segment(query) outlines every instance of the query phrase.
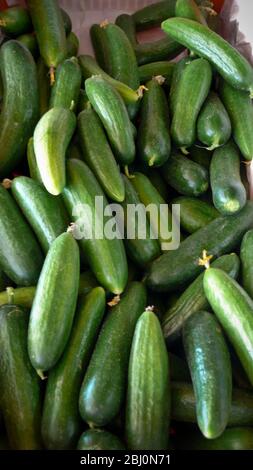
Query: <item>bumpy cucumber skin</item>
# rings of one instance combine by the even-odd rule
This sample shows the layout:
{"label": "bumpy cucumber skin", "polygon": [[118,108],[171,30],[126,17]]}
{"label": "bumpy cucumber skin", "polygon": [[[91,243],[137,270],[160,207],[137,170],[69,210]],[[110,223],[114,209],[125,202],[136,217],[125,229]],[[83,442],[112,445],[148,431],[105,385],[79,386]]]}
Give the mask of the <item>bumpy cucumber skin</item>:
{"label": "bumpy cucumber skin", "polygon": [[142,100],[141,107],[140,125],[138,130],[137,145],[140,157],[146,165],[157,167],[162,166],[169,158],[171,150],[171,144],[169,130],[169,110],[165,93],[158,81],[159,80],[155,78],[146,83],[147,90]]}
{"label": "bumpy cucumber skin", "polygon": [[47,112],[49,108],[50,90],[50,84],[48,76],[49,71],[43,59],[40,57],[37,62],[37,76],[39,95],[39,111],[40,117],[44,115]]}
{"label": "bumpy cucumber skin", "polygon": [[245,206],[247,198],[246,190],[241,180],[240,171],[240,156],[234,143],[232,141],[215,150],[211,161],[210,170],[210,179],[214,205],[219,212],[224,215],[230,215],[238,212]]}
{"label": "bumpy cucumber skin", "polygon": [[242,285],[251,298],[253,298],[253,230],[250,230],[245,234],[241,244],[240,255],[242,270]]}
{"label": "bumpy cucumber skin", "polygon": [[61,64],[57,67],[55,77],[55,82],[52,88],[51,93],[50,102],[49,104],[50,108],[59,107],[68,109],[75,110],[78,102],[79,94],[81,86],[81,82],[82,78],[81,70],[77,58],[73,57],[66,60]]}
{"label": "bumpy cucumber skin", "polygon": [[53,108],[43,115],[35,128],[34,137],[34,149],[39,172],[45,187],[49,193],[55,196],[61,194],[66,184],[66,172],[65,161],[67,148],[73,135],[76,125],[76,117],[73,112],[65,108]]}
{"label": "bumpy cucumber skin", "polygon": [[27,339],[28,313],[16,306],[5,305],[0,308],[0,345],[1,349],[0,364],[0,381],[1,403],[1,410],[3,414],[9,442],[12,449],[17,450],[36,450],[41,449],[40,427],[41,415],[41,401],[39,379],[32,367],[27,352]]}
{"label": "bumpy cucumber skin", "polygon": [[230,117],[232,125],[234,139],[240,150],[243,156],[247,160],[252,160],[253,156],[253,112],[252,101],[247,92],[237,90],[224,81],[222,81],[220,85],[219,91],[223,102]]}
{"label": "bumpy cucumber skin", "polygon": [[198,264],[198,260],[202,255],[203,250],[207,250],[209,254],[212,254],[214,258],[230,252],[237,247],[246,231],[252,228],[253,224],[253,202],[248,201],[243,209],[238,214],[230,216],[219,217],[192,235],[182,242],[178,250],[166,253],[152,263],[147,278],[147,283],[150,288],[157,291],[172,291],[184,286],[195,278],[203,269]]}
{"label": "bumpy cucumber skin", "polygon": [[141,314],[144,310],[146,302],[146,290],[143,284],[136,282],[131,282],[117,305],[111,309],[102,328],[94,351],[82,384],[79,401],[79,407],[82,418],[87,422],[102,426],[108,424],[119,412],[124,401],[128,364],[132,340],[136,323]]}
{"label": "bumpy cucumber skin", "polygon": [[196,21],[206,26],[207,26],[207,22],[200,9],[194,0],[177,0],[176,3],[175,11],[175,15],[176,17],[185,18],[192,19],[190,20]]}
{"label": "bumpy cucumber skin", "polygon": [[125,33],[127,36],[131,44],[134,48],[137,44],[136,31],[135,24],[132,16],[127,14],[122,14],[117,17],[115,21],[115,24],[121,28]]}
{"label": "bumpy cucumber skin", "polygon": [[30,316],[28,335],[28,350],[30,359],[33,366],[36,370],[46,371],[52,368],[57,362],[61,356],[67,343],[71,330],[77,300],[80,265],[78,246],[71,233],[63,233],[53,243],[47,255],[39,280]]}
{"label": "bumpy cucumber skin", "polygon": [[56,366],[50,371],[47,383],[46,394],[43,410],[42,427],[42,436],[47,449],[61,450],[73,448],[80,432],[81,426],[81,420],[78,408],[78,399],[83,376],[93,350],[104,313],[106,304],[105,292],[103,288],[97,287],[80,299],[71,335],[65,351],[62,357]]}
{"label": "bumpy cucumber skin", "polygon": [[221,450],[225,451],[244,450],[253,450],[253,432],[252,428],[248,427],[248,428],[237,427],[235,428],[226,429],[222,435],[216,439],[206,439],[199,433],[190,431],[190,434],[183,435],[183,440],[179,439],[175,441],[175,445],[177,449],[198,450],[217,451]]}
{"label": "bumpy cucumber skin", "polygon": [[[178,338],[185,322],[191,315],[200,310],[209,309],[209,305],[203,287],[203,281],[204,273],[201,273],[186,289],[179,297],[173,305],[168,309],[163,318],[163,327],[164,335],[168,342],[172,342]],[[231,254],[222,256],[212,263],[213,267],[221,269],[228,273],[230,277],[237,279],[239,275],[240,265],[239,257],[235,254]]]}
{"label": "bumpy cucumber skin", "polygon": [[197,422],[202,433],[207,439],[214,439],[220,436],[227,426],[231,406],[232,392],[232,376],[230,359],[227,347],[220,325],[214,316],[208,312],[202,311],[197,311],[185,323],[183,329],[183,342],[193,384],[196,401]]}
{"label": "bumpy cucumber skin", "polygon": [[113,86],[100,76],[95,76],[85,80],[85,90],[92,105],[99,116],[105,128],[116,158],[124,165],[128,165],[133,162],[135,155],[135,145],[130,120],[128,116],[126,108],[122,99],[118,92],[113,87]]}
{"label": "bumpy cucumber skin", "polygon": [[142,65],[147,64],[151,62],[165,60],[170,60],[174,58],[181,53],[184,49],[180,44],[166,37],[153,42],[139,44],[135,47],[135,51],[137,59],[138,65]]}
{"label": "bumpy cucumber skin", "polygon": [[160,25],[161,21],[171,17],[175,16],[175,12],[176,0],[165,0],[160,2],[149,5],[141,9],[136,11],[132,16],[136,26],[137,30],[147,29],[153,26]]}
{"label": "bumpy cucumber skin", "polygon": [[74,57],[78,55],[79,46],[80,46],[79,40],[75,33],[73,32],[71,32],[67,37],[67,53],[66,58],[70,58]]}
{"label": "bumpy cucumber skin", "polygon": [[14,40],[9,40],[1,47],[0,56],[0,66],[4,92],[0,118],[0,176],[3,177],[9,174],[22,158],[25,155],[27,143],[32,134],[39,115],[39,106],[38,87],[36,73],[36,68],[33,57],[26,47],[19,42]]}
{"label": "bumpy cucumber skin", "polygon": [[118,202],[123,202],[125,195],[125,190],[123,181],[117,164],[108,142],[101,122],[94,110],[91,107],[81,112],[78,117],[78,133],[82,150],[82,159],[87,163],[94,173],[108,197]]}
{"label": "bumpy cucumber skin", "polygon": [[181,196],[173,200],[173,204],[180,204],[180,223],[183,229],[190,234],[195,232],[206,225],[219,216],[219,212],[211,205],[204,201],[202,201],[196,198],[188,197]]}
{"label": "bumpy cucumber skin", "polygon": [[205,294],[212,308],[219,320],[224,330],[233,346],[242,365],[252,385],[253,383],[253,317],[252,313],[253,309],[253,301],[239,284],[225,273],[218,269],[210,268],[205,273],[203,282]]}
{"label": "bumpy cucumber skin", "polygon": [[171,62],[165,61],[159,61],[155,62],[152,62],[148,64],[143,65],[138,67],[139,74],[139,78],[141,83],[145,83],[152,79],[152,78],[157,76],[159,75],[165,78],[166,79],[165,84],[168,85],[170,84],[175,66],[175,64]]}
{"label": "bumpy cucumber skin", "polygon": [[67,52],[66,33],[64,27],[64,23],[59,3],[51,0],[27,0],[28,7],[38,42],[41,55],[48,67],[56,67],[66,58]]}
{"label": "bumpy cucumber skin", "polygon": [[241,54],[219,35],[207,27],[189,19],[177,18],[172,18],[163,22],[161,26],[164,31],[171,37],[192,51],[197,55],[206,59],[215,67],[223,78],[233,87],[241,90],[253,92],[253,71],[252,67],[246,59]]}
{"label": "bumpy cucumber skin", "polygon": [[[118,239],[109,240],[105,237],[101,239],[85,239],[83,235],[80,244],[81,248],[87,258],[93,272],[101,285],[110,291],[116,294],[120,294],[124,291],[127,281],[128,270],[126,257],[122,240]],[[78,221],[78,217],[82,217],[82,212],[78,213],[73,216],[73,210],[77,210],[78,204],[88,204],[92,213],[92,221],[87,213],[86,226],[91,228],[91,232],[94,238],[95,199],[96,195],[102,197],[104,208],[107,203],[103,192],[95,177],[86,164],[78,160],[70,159],[67,163],[67,184],[63,193],[63,197],[69,214],[73,217],[74,221]],[[103,229],[106,219],[102,217],[101,223]],[[80,218],[81,225],[80,230],[83,231],[83,222]]]}
{"label": "bumpy cucumber skin", "polygon": [[42,181],[41,176],[39,172],[35,154],[34,149],[34,141],[33,137],[31,137],[28,142],[27,149],[27,158],[29,170],[30,177],[34,180],[40,182],[38,183],[42,183]]}
{"label": "bumpy cucumber skin", "polygon": [[179,87],[179,83],[182,77],[183,73],[185,69],[193,60],[190,56],[183,58],[177,62],[174,66],[173,71],[171,83],[169,95],[169,104],[172,115],[174,114],[175,108],[177,101],[177,96]]}
{"label": "bumpy cucumber skin", "polygon": [[188,158],[181,154],[172,154],[168,160],[168,161],[163,167],[163,175],[167,183],[178,192],[183,195],[188,196],[199,196],[207,191],[209,184],[208,177],[208,173],[206,169],[200,165],[194,162]]}
{"label": "bumpy cucumber skin", "polygon": [[212,79],[212,70],[210,65],[206,59],[196,59],[189,63],[185,68],[179,81],[177,91],[177,100],[175,103],[171,126],[171,137],[177,147],[189,147],[193,145],[196,139],[196,131],[197,119],[202,106],[209,93]]}
{"label": "bumpy cucumber skin", "polygon": [[168,433],[170,406],[169,367],[168,354],[159,321],[153,312],[146,311],[142,314],[137,323],[133,339],[129,363],[126,415],[126,440],[128,448],[132,450],[162,450],[168,448]]}
{"label": "bumpy cucumber skin", "polygon": [[220,99],[216,93],[210,91],[210,93],[202,108],[198,118],[197,125],[197,134],[198,138],[202,143],[206,145],[212,149],[221,145],[227,143],[230,138],[232,129],[231,128],[231,124],[229,116]]}
{"label": "bumpy cucumber skin", "polygon": [[38,48],[38,44],[36,38],[34,34],[24,34],[22,35],[17,37],[17,41],[18,41],[24,45],[30,52],[34,58],[35,59],[37,59],[39,51]]}
{"label": "bumpy cucumber skin", "polygon": [[1,233],[0,246],[0,265],[9,278],[19,286],[30,286],[36,284],[39,277],[43,261],[43,257],[38,243],[33,233],[15,202],[7,190],[0,185],[0,229]]}
{"label": "bumpy cucumber skin", "polygon": [[35,181],[30,178],[21,176],[14,179],[11,188],[12,194],[27,220],[30,225],[33,229],[45,253],[47,253],[54,240],[62,233],[67,230],[69,220],[68,215],[61,198],[53,196],[46,191],[41,184]]}
{"label": "bumpy cucumber skin", "polygon": [[107,431],[98,429],[91,429],[84,432],[81,436],[78,442],[77,449],[80,450],[91,450],[96,451],[107,450],[105,451],[112,450],[126,450],[123,444],[118,437]]}
{"label": "bumpy cucumber skin", "polygon": [[28,33],[32,30],[32,24],[30,16],[27,9],[18,6],[14,6],[6,9],[0,12],[0,27],[3,32],[8,35],[13,36],[17,36]]}

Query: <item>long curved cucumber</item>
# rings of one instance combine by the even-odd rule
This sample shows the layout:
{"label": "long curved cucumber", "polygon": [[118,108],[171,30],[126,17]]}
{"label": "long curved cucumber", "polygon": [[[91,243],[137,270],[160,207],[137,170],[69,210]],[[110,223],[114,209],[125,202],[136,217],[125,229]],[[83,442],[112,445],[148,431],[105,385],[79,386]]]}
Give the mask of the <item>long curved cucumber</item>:
{"label": "long curved cucumber", "polygon": [[27,159],[29,170],[30,177],[34,180],[40,182],[38,183],[42,183],[42,181],[40,173],[38,169],[37,161],[36,160],[36,156],[34,150],[34,141],[33,137],[31,137],[28,142],[27,149]]}
{"label": "long curved cucumber", "polygon": [[3,44],[0,51],[0,64],[1,76],[3,84],[3,102],[0,115],[0,174],[2,177],[8,175],[25,155],[27,143],[32,134],[39,116],[39,105],[38,88],[35,63],[30,51],[19,42],[14,40],[10,40]]}
{"label": "long curved cucumber", "polygon": [[0,27],[3,32],[7,35],[12,36],[17,36],[28,33],[32,31],[32,24],[30,16],[28,11],[26,8],[19,6],[15,6],[2,10],[0,13]]}
{"label": "long curved cucumber", "polygon": [[210,93],[203,106],[199,115],[197,123],[197,134],[198,138],[203,144],[207,145],[210,150],[212,150],[215,148],[227,143],[230,138],[232,129],[230,119],[227,112],[218,95],[214,92],[210,92]]}
{"label": "long curved cucumber", "polygon": [[175,10],[176,0],[164,0],[144,7],[136,11],[132,16],[136,26],[137,30],[140,30],[150,28],[150,27],[160,25],[161,22],[167,18],[175,16]]}
{"label": "long curved cucumber", "polygon": [[35,129],[34,136],[34,149],[39,172],[43,183],[48,192],[55,196],[61,194],[66,184],[66,169],[65,167],[66,151],[74,132],[76,125],[76,119],[75,115],[71,110],[64,108],[53,108],[42,116]]}
{"label": "long curved cucumber", "polygon": [[98,429],[91,429],[84,432],[80,437],[77,447],[78,450],[87,450],[98,451],[107,450],[105,451],[112,450],[124,450],[125,448],[123,444],[117,436],[107,431]]}
{"label": "long curved cucumber", "polygon": [[240,256],[242,268],[242,285],[251,298],[253,298],[253,257],[252,259],[253,253],[253,230],[250,230],[244,235],[241,246],[240,251]]}
{"label": "long curved cucumber", "polygon": [[192,57],[188,56],[184,57],[177,62],[174,66],[173,71],[169,95],[169,102],[170,110],[173,116],[174,113],[177,101],[177,96],[179,87],[179,83],[182,77],[184,71],[187,66],[194,60]]}
{"label": "long curved cucumber", "polygon": [[132,16],[128,14],[121,14],[116,18],[115,23],[118,26],[124,31],[129,40],[134,49],[137,44],[136,32],[135,23]]}
{"label": "long curved cucumber", "polygon": [[197,198],[187,197],[182,196],[172,200],[173,204],[180,204],[180,223],[182,227],[187,233],[191,234],[195,232],[206,225],[219,216],[219,212],[210,204]]}
{"label": "long curved cucumber", "polygon": [[71,233],[63,233],[52,243],[43,266],[37,287],[30,316],[28,335],[28,350],[30,359],[33,366],[37,371],[46,371],[52,368],[57,362],[61,356],[66,346],[71,331],[77,299],[80,267],[79,252],[78,246]]}
{"label": "long curved cucumber", "polygon": [[66,60],[57,67],[55,75],[55,82],[51,90],[50,102],[49,104],[50,108],[59,107],[68,109],[75,110],[78,102],[81,85],[82,76],[80,67],[78,61],[77,57],[73,57]]}
{"label": "long curved cucumber", "polygon": [[170,60],[174,58],[180,54],[184,49],[180,44],[166,37],[155,41],[139,44],[135,47],[135,51],[137,59],[138,65],[142,65],[147,64],[151,62],[165,60]]}
{"label": "long curved cucumber", "polygon": [[175,66],[176,65],[172,62],[166,61],[156,61],[158,62],[153,62],[139,66],[138,70],[139,72],[139,78],[141,83],[145,83],[152,79],[152,78],[157,76],[161,76],[166,79],[165,80],[165,84],[168,85],[170,84]]}

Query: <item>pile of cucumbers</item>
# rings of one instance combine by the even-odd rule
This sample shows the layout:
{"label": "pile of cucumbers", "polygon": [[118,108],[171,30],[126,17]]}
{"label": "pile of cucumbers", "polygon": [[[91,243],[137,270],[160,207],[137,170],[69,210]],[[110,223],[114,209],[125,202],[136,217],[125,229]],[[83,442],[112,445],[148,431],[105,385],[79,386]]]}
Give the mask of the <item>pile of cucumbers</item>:
{"label": "pile of cucumbers", "polygon": [[[20,450],[50,449],[109,450],[253,449],[253,226],[252,177],[247,182],[247,173],[252,175],[253,141],[253,68],[243,56],[219,35],[219,19],[207,0],[165,0],[150,5],[130,15],[120,15],[114,23],[91,24],[90,34],[95,56],[78,55],[78,39],[72,30],[71,19],[55,0],[27,0],[27,8],[13,7],[0,12],[0,26],[5,37],[0,49],[1,88],[0,144],[0,448]],[[121,205],[125,234],[110,238],[103,236],[105,226],[111,222],[119,235],[119,220],[113,218],[113,204]],[[137,32],[159,25],[166,34],[159,41],[140,43]],[[180,245],[171,249],[172,229],[176,224],[172,209],[174,204],[180,205]],[[146,228],[146,238],[138,237],[140,218],[127,208],[138,203]],[[158,210],[163,205],[168,211],[159,213],[158,231],[150,211],[144,209],[151,204]],[[98,195],[107,211],[96,217]],[[134,237],[126,236],[135,223]],[[95,237],[99,228],[102,237]]]}

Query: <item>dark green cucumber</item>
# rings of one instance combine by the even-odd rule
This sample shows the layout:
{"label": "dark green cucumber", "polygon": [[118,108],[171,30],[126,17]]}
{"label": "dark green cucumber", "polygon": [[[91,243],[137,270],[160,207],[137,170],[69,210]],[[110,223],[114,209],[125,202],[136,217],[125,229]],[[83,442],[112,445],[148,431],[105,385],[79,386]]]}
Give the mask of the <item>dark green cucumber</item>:
{"label": "dark green cucumber", "polygon": [[35,59],[37,59],[39,52],[38,48],[38,44],[36,38],[34,34],[24,34],[17,37],[17,41],[18,41],[26,47],[30,52],[34,58]]}
{"label": "dark green cucumber", "polygon": [[188,196],[199,196],[207,191],[209,184],[208,172],[205,168],[198,164],[194,162],[185,156],[181,154],[177,153],[178,154],[173,153],[170,157],[167,162],[163,167],[163,175],[167,183],[174,189],[179,193]]}
{"label": "dark green cucumber", "polygon": [[7,35],[16,37],[17,36],[28,33],[32,31],[32,24],[31,19],[29,13],[27,9],[19,6],[14,6],[0,11],[0,27],[2,31]]}
{"label": "dark green cucumber", "polygon": [[140,125],[138,131],[137,144],[139,155],[143,162],[149,166],[159,167],[167,161],[171,152],[171,144],[169,130],[169,110],[165,93],[161,85],[162,85],[161,77],[155,77],[146,84],[147,89],[142,100],[141,107]]}
{"label": "dark green cucumber", "polygon": [[144,7],[141,9],[136,11],[132,16],[136,26],[138,30],[148,29],[149,27],[160,25],[161,22],[167,18],[175,16],[175,10],[176,0],[163,0]]}
{"label": "dark green cucumber", "polygon": [[80,44],[78,38],[74,32],[71,32],[67,37],[66,41],[67,43],[67,53],[66,58],[69,58],[77,56],[78,54]]}
{"label": "dark green cucumber", "polygon": [[96,112],[99,116],[105,128],[111,145],[117,159],[124,165],[128,165],[133,162],[135,155],[135,144],[130,120],[124,103],[121,97],[114,87],[106,80],[99,76],[93,76],[85,81],[85,90],[92,105]]}
{"label": "dark green cucumber", "polygon": [[6,189],[0,185],[0,230],[1,234],[0,241],[0,266],[12,281],[21,286],[28,286],[36,284],[39,277],[41,268],[43,263],[43,257],[38,243],[33,233],[15,202]]}
{"label": "dark green cucumber", "polygon": [[139,95],[137,91],[132,89],[125,84],[114,79],[108,74],[104,72],[102,68],[97,64],[93,57],[86,55],[80,55],[79,58],[79,62],[84,80],[88,79],[94,75],[99,75],[110,83],[119,93],[122,97],[126,104],[134,103],[139,100]]}
{"label": "dark green cucumber", "polygon": [[[173,421],[196,423],[197,420],[196,415],[196,402],[192,385],[189,383],[174,383],[172,385],[172,404],[171,408]],[[253,422],[253,393],[243,390],[237,389],[233,389],[232,396],[232,403],[228,422],[228,426],[252,426]]]}
{"label": "dark green cucumber", "polygon": [[48,78],[48,74],[49,72],[47,67],[45,64],[44,60],[40,57],[37,63],[37,76],[39,95],[39,112],[40,116],[42,116],[47,112],[49,108],[50,90],[50,83]]}
{"label": "dark green cucumber", "polygon": [[180,44],[166,37],[155,41],[139,44],[135,47],[135,51],[137,59],[138,65],[142,65],[157,61],[168,60],[172,59],[179,55],[184,49]]}
{"label": "dark green cucumber", "polygon": [[229,84],[235,88],[247,91],[253,94],[253,71],[252,67],[246,59],[241,54],[219,35],[207,27],[192,20],[180,18],[170,18],[162,23],[162,28],[173,40],[177,41],[193,52],[197,55],[206,59],[216,68],[219,73]]}
{"label": "dark green cucumber", "polygon": [[209,150],[212,150],[222,145],[227,143],[230,138],[231,134],[231,124],[230,119],[226,110],[220,99],[216,93],[212,92],[211,91],[203,106],[199,115],[197,123],[197,132],[198,140],[204,144],[208,146]]}
{"label": "dark green cucumber", "polygon": [[124,200],[125,190],[121,174],[107,139],[101,122],[94,110],[91,107],[81,112],[78,117],[78,134],[82,151],[82,159],[84,160],[94,173],[106,194],[109,198],[118,202],[122,202]]}
{"label": "dark green cucumber", "polygon": [[11,188],[12,194],[27,220],[29,224],[33,229],[45,253],[47,252],[55,239],[62,233],[67,230],[69,220],[68,215],[60,197],[55,197],[48,193],[41,184],[27,177],[22,176],[14,179],[12,182]]}
{"label": "dark green cucumber", "polygon": [[232,130],[234,139],[240,150],[243,156],[247,160],[252,160],[253,156],[253,112],[252,101],[247,92],[237,90],[224,81],[222,81],[219,90],[222,100],[230,117],[232,125]]}
{"label": "dark green cucumber", "polygon": [[168,85],[170,84],[175,66],[176,65],[172,62],[166,61],[156,61],[158,62],[154,62],[140,66],[139,67],[138,69],[139,73],[139,78],[141,83],[145,83],[150,80],[154,77],[159,76],[161,76],[165,78],[165,84]]}
{"label": "dark green cucumber", "polygon": [[[99,219],[99,214],[96,214],[96,205],[95,197],[99,196],[103,204],[103,210],[108,203],[100,186],[93,174],[86,164],[78,160],[70,159],[67,163],[67,185],[63,192],[64,201],[69,213],[77,223],[77,231],[79,231],[80,246],[86,257],[93,272],[101,285],[110,291],[116,294],[120,294],[123,292],[127,282],[127,264],[126,257],[122,240],[117,238],[113,239],[108,239],[104,233],[104,226],[108,219],[103,214]],[[96,229],[102,231],[102,237],[94,237],[95,221],[97,226]],[[82,209],[80,203],[84,205]]]}
{"label": "dark green cucumber", "polygon": [[125,448],[124,444],[120,440],[117,436],[107,431],[98,429],[91,429],[84,432],[81,436],[78,442],[77,447],[78,450],[85,450],[100,451],[107,450],[105,451],[112,450],[124,450]]}
{"label": "dark green cucumber", "polygon": [[61,356],[66,346],[71,331],[77,299],[80,267],[79,252],[78,246],[71,233],[62,233],[52,244],[46,258],[38,283],[30,316],[28,336],[28,350],[30,359],[34,368],[39,371],[46,371],[52,368],[57,362]]}
{"label": "dark green cucumber", "polygon": [[3,85],[3,100],[0,117],[0,176],[6,176],[11,172],[25,155],[27,143],[32,134],[39,115],[39,107],[38,88],[35,63],[31,54],[19,41],[11,40],[3,44],[0,51],[0,66]]}
{"label": "dark green cucumber", "polygon": [[240,174],[240,155],[234,143],[231,140],[229,143],[215,150],[211,161],[210,170],[210,180],[214,205],[219,212],[224,215],[230,215],[238,212],[245,206],[247,198],[246,190],[242,182]]}
{"label": "dark green cucumber", "polygon": [[191,234],[195,232],[206,225],[219,216],[218,211],[211,205],[206,202],[196,198],[186,197],[182,196],[173,200],[173,204],[180,204],[180,225],[186,232]]}
{"label": "dark green cucumber", "polygon": [[57,67],[55,77],[55,82],[53,86],[51,91],[50,102],[50,108],[59,107],[68,109],[75,110],[78,102],[81,85],[82,76],[80,67],[78,61],[77,57],[72,57],[71,59],[67,59]]}
{"label": "dark green cucumber", "polygon": [[230,357],[228,350],[220,325],[213,315],[205,311],[197,311],[185,322],[183,329],[183,340],[184,348],[191,375],[196,401],[196,412],[198,425],[203,435],[209,439],[214,439],[220,436],[226,428],[228,422],[231,405],[232,395],[232,377]]}
{"label": "dark green cucumber", "polygon": [[209,170],[212,156],[212,152],[202,147],[201,147],[194,146],[189,149],[190,154],[189,155],[190,159],[197,163]]}
{"label": "dark green cucumber", "polygon": [[173,116],[175,109],[177,101],[177,96],[179,87],[179,83],[182,77],[183,73],[187,66],[188,65],[193,61],[193,57],[187,56],[178,61],[174,66],[173,71],[170,90],[169,97],[169,101],[170,109]]}
{"label": "dark green cucumber", "polygon": [[[154,238],[155,235],[149,223],[146,212],[145,207],[141,205],[139,206],[137,211],[130,211],[129,208],[141,204],[141,202],[133,185],[127,177],[123,176],[125,185],[125,199],[122,205],[124,210],[125,238],[125,244],[127,252],[132,261],[139,266],[142,267],[146,266],[149,262],[159,256],[160,252],[160,247],[157,239]],[[139,234],[140,231],[144,233]]]}
{"label": "dark green cucumber", "polygon": [[253,382],[253,340],[253,301],[239,284],[220,269],[211,268],[206,270],[203,282],[205,294],[214,312],[218,318],[225,332],[233,346],[248,377],[252,386]]}
{"label": "dark green cucumber", "polygon": [[104,426],[110,422],[116,417],[120,410],[125,398],[125,390],[127,382],[127,376],[128,364],[132,340],[137,320],[145,309],[146,299],[146,295],[145,286],[141,283],[131,282],[117,305],[111,309],[106,319],[101,331],[81,388],[79,401],[79,405],[81,416],[87,423],[99,426]]}
{"label": "dark green cucumber", "polygon": [[127,14],[121,14],[116,18],[115,23],[118,26],[124,31],[129,40],[134,49],[137,44],[136,32],[135,23],[132,16]]}
{"label": "dark green cucumber", "polygon": [[[186,289],[179,297],[173,305],[168,309],[163,318],[163,327],[164,335],[169,342],[172,342],[179,337],[183,326],[185,322],[191,315],[200,310],[208,309],[210,308],[203,288],[203,281],[204,273],[201,273]],[[212,263],[212,266],[223,270],[228,273],[232,277],[237,279],[239,274],[240,266],[240,260],[236,254],[231,254],[222,256]]]}
{"label": "dark green cucumber", "polygon": [[147,175],[152,184],[156,189],[159,193],[160,195],[166,203],[168,202],[169,194],[168,187],[164,180],[157,169],[153,168],[151,170],[150,168]]}
{"label": "dark green cucumber", "polygon": [[90,37],[92,44],[96,60],[98,64],[104,71],[108,72],[108,65],[110,58],[109,60],[107,49],[107,41],[105,31],[103,27],[102,27],[98,24],[93,24],[90,29]]}
{"label": "dark green cucumber", "polygon": [[196,21],[206,26],[207,24],[206,20],[201,10],[197,4],[194,0],[177,0],[176,3],[175,12],[175,16],[178,17],[183,18],[187,18],[191,20]]}
{"label": "dark green cucumber", "polygon": [[27,149],[27,158],[30,176],[31,178],[40,183],[42,183],[41,175],[40,174],[36,160],[36,156],[34,150],[34,141],[33,137],[31,137],[28,142]]}
{"label": "dark green cucumber", "polygon": [[253,298],[253,257],[252,259],[253,253],[253,230],[250,230],[245,234],[241,244],[240,255],[241,262],[242,268],[242,285],[248,294]]}
{"label": "dark green cucumber", "polygon": [[84,110],[88,108],[86,107],[90,107],[90,104],[86,93],[85,90],[81,89],[80,88],[79,97],[77,109],[77,112],[78,114],[82,112]]}
{"label": "dark green cucumber", "polygon": [[70,338],[65,351],[62,357],[55,367],[50,371],[46,389],[46,393],[43,410],[42,427],[42,432],[43,440],[47,449],[61,450],[73,448],[80,433],[81,425],[81,420],[78,408],[78,402],[80,389],[84,372],[88,364],[98,333],[102,320],[106,304],[105,292],[101,287],[97,287],[80,300]]}
{"label": "dark green cucumber", "polygon": [[69,35],[71,33],[72,29],[72,21],[69,15],[66,10],[65,10],[61,8],[61,13],[63,20],[64,27],[66,35]]}
{"label": "dark green cucumber", "polygon": [[207,250],[207,252],[215,258],[230,252],[237,247],[240,243],[245,232],[253,227],[253,202],[248,201],[240,213],[230,216],[219,217],[184,240],[178,249],[164,254],[152,263],[147,279],[148,284],[153,290],[162,291],[172,291],[184,286],[196,278],[199,273],[204,269],[199,266],[198,261],[202,254],[203,250]]}
{"label": "dark green cucumber", "polygon": [[169,363],[168,358],[168,354],[158,319],[154,313],[147,310],[142,314],[137,323],[134,334],[129,363],[125,429],[127,446],[132,450],[163,450],[168,448],[168,432],[170,409]]}
{"label": "dark green cucumber", "polygon": [[202,106],[206,99],[210,90],[212,78],[212,70],[207,60],[203,59],[196,59],[189,63],[185,68],[179,81],[176,94],[177,96],[177,100],[174,105],[171,128],[171,136],[174,142],[177,147],[189,147],[193,145],[196,139],[196,129],[197,119]]}
{"label": "dark green cucumber", "polygon": [[[51,0],[28,0],[27,3],[38,42],[41,56],[44,60],[48,68],[55,68],[65,59],[67,54],[66,33],[64,27],[64,22],[59,4],[55,1]],[[53,77],[51,77],[51,84],[53,81]]]}
{"label": "dark green cucumber", "polygon": [[66,151],[74,132],[76,125],[76,119],[75,115],[71,110],[64,108],[53,108],[42,116],[35,129],[34,136],[34,149],[39,172],[41,176],[44,185],[48,192],[55,196],[61,194],[66,184],[66,171],[65,167]]}
{"label": "dark green cucumber", "polygon": [[232,451],[239,450],[244,451],[253,449],[253,428],[245,428],[237,427],[235,428],[226,429],[223,434],[219,437],[215,439],[205,439],[201,434],[191,430],[189,434],[183,434],[182,438],[176,439],[175,444],[176,448],[189,450],[212,451]]}
{"label": "dark green cucumber", "polygon": [[9,442],[12,449],[17,450],[34,450],[41,449],[40,427],[41,415],[41,401],[39,379],[31,366],[27,352],[27,330],[29,314],[19,307],[6,305],[0,308],[0,346],[1,350],[0,365],[0,378],[1,410],[3,414]]}

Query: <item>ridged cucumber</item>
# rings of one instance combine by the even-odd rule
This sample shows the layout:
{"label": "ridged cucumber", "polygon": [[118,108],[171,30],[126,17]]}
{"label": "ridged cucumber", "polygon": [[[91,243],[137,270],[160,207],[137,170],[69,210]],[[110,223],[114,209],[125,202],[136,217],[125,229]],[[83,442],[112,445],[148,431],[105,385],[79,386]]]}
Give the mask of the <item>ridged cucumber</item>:
{"label": "ridged cucumber", "polygon": [[206,202],[196,198],[188,197],[181,196],[173,200],[173,204],[180,204],[180,225],[186,232],[191,234],[195,232],[206,225],[219,216],[219,212],[211,205]]}
{"label": "ridged cucumber", "polygon": [[241,262],[242,268],[242,285],[251,298],[253,298],[253,257],[252,259],[253,253],[253,230],[250,230],[245,234],[241,244],[240,255]]}
{"label": "ridged cucumber", "polygon": [[77,57],[73,57],[66,60],[57,67],[55,77],[55,82],[52,88],[51,92],[50,103],[49,102],[50,108],[57,107],[75,110],[78,102],[81,85],[82,76],[80,67],[78,61]]}
{"label": "ridged cucumber", "polygon": [[199,140],[204,144],[208,146],[209,150],[212,150],[222,145],[227,143],[231,135],[231,124],[230,119],[226,110],[220,99],[216,93],[212,92],[211,91],[203,106],[199,115],[197,123],[197,135]]}

